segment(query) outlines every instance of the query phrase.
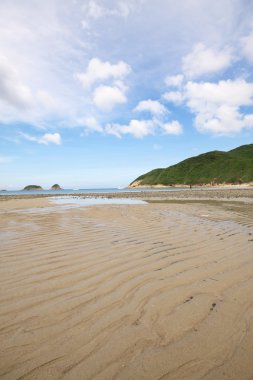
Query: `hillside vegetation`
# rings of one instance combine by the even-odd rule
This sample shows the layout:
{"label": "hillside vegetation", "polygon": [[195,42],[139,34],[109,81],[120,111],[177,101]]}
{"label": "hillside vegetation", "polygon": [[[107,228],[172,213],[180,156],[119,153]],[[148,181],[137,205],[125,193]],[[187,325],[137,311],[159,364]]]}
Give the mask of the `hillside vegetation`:
{"label": "hillside vegetation", "polygon": [[253,182],[253,144],[250,144],[239,147],[228,152],[218,151],[213,151],[194,157],[185,160],[175,165],[163,169],[161,168],[153,170],[139,177],[130,184],[130,187],[134,187],[162,185],[167,186],[180,185],[231,184],[236,184]]}

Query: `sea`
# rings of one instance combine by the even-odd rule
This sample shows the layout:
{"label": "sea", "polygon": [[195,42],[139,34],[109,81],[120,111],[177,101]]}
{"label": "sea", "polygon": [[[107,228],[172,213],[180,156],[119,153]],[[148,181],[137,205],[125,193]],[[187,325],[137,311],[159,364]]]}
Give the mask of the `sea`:
{"label": "sea", "polygon": [[[214,187],[216,186],[208,187],[200,187],[194,186],[191,190],[190,187],[174,187],[152,188],[127,188],[129,187],[123,188],[98,188],[92,189],[94,188],[84,189],[73,189],[51,190],[0,190],[0,195],[21,195],[30,194],[28,195],[37,194],[49,194],[53,196],[56,195],[61,195],[90,194],[88,193],[98,194],[123,193],[127,192],[129,193],[133,193],[145,191],[145,192],[152,191],[152,192],[167,191],[171,192],[172,191],[185,190],[183,191],[196,190],[211,190],[222,189],[222,186]],[[231,187],[227,186],[223,188],[230,189],[228,188],[234,189],[238,188],[239,189],[252,189],[252,186],[237,186],[235,185]]]}
{"label": "sea", "polygon": [[87,194],[91,193],[96,194],[100,194],[107,193],[105,194],[116,193],[120,193],[124,192],[134,193],[144,191],[170,191],[183,190],[187,190],[187,188],[181,188],[179,187],[175,188],[169,187],[167,188],[98,188],[94,189],[90,188],[88,189],[73,189],[51,190],[0,190],[0,195],[19,195],[46,194],[50,194],[53,196],[57,194],[64,195]]}

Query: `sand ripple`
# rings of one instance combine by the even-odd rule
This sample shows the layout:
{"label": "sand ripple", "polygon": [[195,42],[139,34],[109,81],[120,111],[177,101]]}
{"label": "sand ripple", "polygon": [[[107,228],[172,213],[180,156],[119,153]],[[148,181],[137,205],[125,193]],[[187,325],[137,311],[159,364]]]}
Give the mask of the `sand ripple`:
{"label": "sand ripple", "polygon": [[252,206],[224,206],[197,204],[150,204],[141,205],[100,206],[30,214],[20,212],[16,209],[6,209],[1,214],[1,258],[0,277],[1,291],[0,330],[1,352],[0,379],[189,379],[251,379],[253,371],[253,229]]}

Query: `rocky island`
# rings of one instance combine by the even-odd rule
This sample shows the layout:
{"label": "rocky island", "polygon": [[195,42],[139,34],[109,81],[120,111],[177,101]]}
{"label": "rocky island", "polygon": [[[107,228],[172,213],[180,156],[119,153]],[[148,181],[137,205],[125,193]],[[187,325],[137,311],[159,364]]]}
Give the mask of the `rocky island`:
{"label": "rocky island", "polygon": [[51,190],[62,190],[62,188],[58,185],[60,184],[54,184],[51,188]]}
{"label": "rocky island", "polygon": [[42,190],[44,189],[40,186],[36,185],[27,185],[29,186],[25,186],[23,189],[23,190],[28,191],[38,190]]}

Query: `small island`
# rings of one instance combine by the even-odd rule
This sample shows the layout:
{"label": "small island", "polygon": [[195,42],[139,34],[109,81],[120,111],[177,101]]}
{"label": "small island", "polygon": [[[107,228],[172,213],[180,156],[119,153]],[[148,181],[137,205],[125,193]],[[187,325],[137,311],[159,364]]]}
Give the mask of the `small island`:
{"label": "small island", "polygon": [[54,184],[51,188],[51,190],[62,190],[62,188],[58,185],[60,184]]}
{"label": "small island", "polygon": [[27,185],[29,186],[25,186],[23,189],[23,190],[28,191],[38,190],[42,190],[44,189],[40,186],[36,185]]}

